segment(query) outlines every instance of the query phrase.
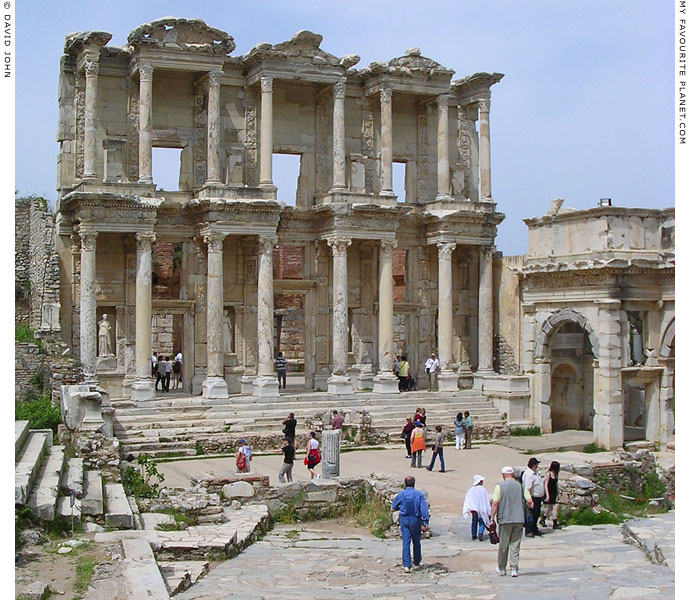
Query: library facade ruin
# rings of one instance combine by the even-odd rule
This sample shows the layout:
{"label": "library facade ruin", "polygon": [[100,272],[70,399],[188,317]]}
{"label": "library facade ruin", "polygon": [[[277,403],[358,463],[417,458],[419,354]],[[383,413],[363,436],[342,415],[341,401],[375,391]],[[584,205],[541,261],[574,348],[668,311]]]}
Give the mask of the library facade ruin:
{"label": "library facade ruin", "polygon": [[[210,398],[279,396],[272,362],[279,349],[304,373],[305,388],[344,397],[359,390],[397,395],[399,385],[392,371],[396,354],[406,354],[420,388],[425,386],[424,361],[434,351],[440,360],[439,390],[472,387],[491,397],[510,423],[536,423],[545,431],[562,428],[592,428],[598,443],[614,448],[633,435],[664,443],[673,431],[674,211],[602,207],[572,212],[556,203],[545,217],[527,220],[531,247],[527,256],[503,257],[495,248],[496,229],[503,219],[491,194],[490,109],[492,88],[504,75],[484,72],[453,80],[454,72],[411,48],[402,56],[357,69],[358,55],[333,56],[321,48],[322,36],[303,30],[281,44],[260,43],[242,56],[232,56],[234,38],[197,20],[165,18],[135,28],[122,48],[108,45],[112,34],[94,31],[68,35],[60,67],[58,189],[54,234],[60,290],[30,314],[41,330],[57,332],[81,359],[85,381],[97,382],[113,397],[142,402],[155,398],[151,352],[183,353],[184,391]],[[298,156],[299,170],[294,206],[278,202],[271,168],[276,153]],[[157,189],[151,164],[157,147],[179,152],[179,186],[173,191]],[[404,198],[393,193],[393,164],[404,170]]]}

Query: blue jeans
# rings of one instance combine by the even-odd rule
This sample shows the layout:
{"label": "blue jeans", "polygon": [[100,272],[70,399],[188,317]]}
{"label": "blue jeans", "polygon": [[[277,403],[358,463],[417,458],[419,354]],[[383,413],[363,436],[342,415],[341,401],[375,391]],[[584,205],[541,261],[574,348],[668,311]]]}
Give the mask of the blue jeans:
{"label": "blue jeans", "polygon": [[422,559],[421,548],[421,528],[422,524],[420,519],[416,517],[400,517],[400,527],[402,538],[402,562],[404,567],[411,567],[410,546],[410,542],[412,543],[414,564],[419,565]]}
{"label": "blue jeans", "polygon": [[477,527],[479,527],[479,535],[483,535],[485,528],[485,522],[481,519],[476,511],[472,511],[472,518],[471,531],[473,539],[477,536]]}
{"label": "blue jeans", "polygon": [[432,470],[437,456],[437,454],[440,459],[441,471],[445,471],[445,464],[444,460],[443,447],[440,445],[438,451],[432,452],[432,458],[428,468],[430,470]]}

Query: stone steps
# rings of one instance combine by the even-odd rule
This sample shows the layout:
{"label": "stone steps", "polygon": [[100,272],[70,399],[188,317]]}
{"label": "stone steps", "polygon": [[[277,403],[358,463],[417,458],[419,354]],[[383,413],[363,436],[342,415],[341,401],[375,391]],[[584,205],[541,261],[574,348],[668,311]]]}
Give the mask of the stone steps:
{"label": "stone steps", "polygon": [[[70,505],[70,496],[62,496],[57,499],[57,505],[56,514],[61,517],[66,518],[71,518],[72,514],[72,508]],[[79,522],[81,518],[81,500],[75,497],[74,511],[74,515],[76,522]]]}
{"label": "stone steps", "polygon": [[167,588],[171,596],[172,596],[187,589],[201,578],[209,572],[209,561],[161,561],[158,566]]}
{"label": "stone steps", "polygon": [[67,496],[74,493],[77,498],[82,498],[84,489],[84,478],[83,459],[79,458],[69,458],[66,463],[66,467],[61,480],[60,489],[61,493]]}
{"label": "stone steps", "polygon": [[134,516],[123,487],[119,482],[114,484],[105,484],[104,489],[106,504],[106,512],[105,517],[107,525],[123,529],[132,529],[134,526]]}
{"label": "stone steps", "polygon": [[122,542],[125,558],[123,562],[123,574],[126,579],[131,598],[145,598],[149,600],[169,600],[169,595],[165,582],[160,572],[150,545],[146,539],[138,538],[123,539]]}
{"label": "stone steps", "polygon": [[25,442],[16,462],[15,467],[15,504],[25,505],[28,500],[36,478],[43,462],[45,456],[52,445],[53,431],[38,430],[36,431],[30,431],[25,437]]}
{"label": "stone steps", "polygon": [[86,515],[97,516],[103,515],[104,506],[103,503],[103,490],[101,474],[99,471],[86,471],[84,478],[84,488],[81,506],[82,513]]}
{"label": "stone steps", "polygon": [[29,421],[23,420],[25,421],[15,421],[15,460],[16,460],[24,446],[26,440],[29,434]]}
{"label": "stone steps", "polygon": [[57,501],[61,477],[64,465],[64,446],[52,446],[49,451],[46,459],[36,479],[31,493],[28,500],[28,504],[35,516],[43,520],[50,521],[54,520]]}

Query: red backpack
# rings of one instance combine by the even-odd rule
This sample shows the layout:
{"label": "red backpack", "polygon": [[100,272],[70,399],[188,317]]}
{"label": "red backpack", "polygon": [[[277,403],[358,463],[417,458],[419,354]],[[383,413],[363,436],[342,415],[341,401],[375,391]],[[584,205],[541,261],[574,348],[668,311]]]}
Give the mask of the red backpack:
{"label": "red backpack", "polygon": [[236,464],[237,468],[240,472],[245,470],[247,465],[246,460],[245,453],[241,450],[240,450],[237,457],[236,458]]}

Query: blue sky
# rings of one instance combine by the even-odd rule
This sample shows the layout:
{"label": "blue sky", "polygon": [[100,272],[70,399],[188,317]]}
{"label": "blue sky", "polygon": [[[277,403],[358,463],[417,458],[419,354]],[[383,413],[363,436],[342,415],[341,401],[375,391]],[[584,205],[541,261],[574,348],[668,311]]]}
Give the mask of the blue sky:
{"label": "blue sky", "polygon": [[[174,1],[64,2],[23,0],[17,7],[16,151],[16,187],[21,195],[38,194],[55,201],[58,67],[66,33],[87,30],[104,30],[113,33],[112,45],[123,45],[129,32],[138,25],[163,16],[198,17],[234,36],[237,48],[232,55],[242,54],[261,41],[280,43],[302,28],[323,34],[322,48],[335,55],[360,54],[360,68],[375,60],[387,60],[413,47],[456,72],[455,78],[481,71],[505,73],[504,79],[493,88],[491,113],[492,189],[498,210],[506,214],[497,239],[497,248],[510,256],[527,250],[527,229],[521,219],[545,214],[550,199],[564,197],[566,206],[589,208],[601,197],[611,197],[615,205],[660,208],[674,204],[673,89],[673,2],[666,1],[581,0],[577,2],[532,1],[364,2],[357,0],[321,2],[225,1]],[[281,185],[280,167],[276,164],[276,182]]]}

